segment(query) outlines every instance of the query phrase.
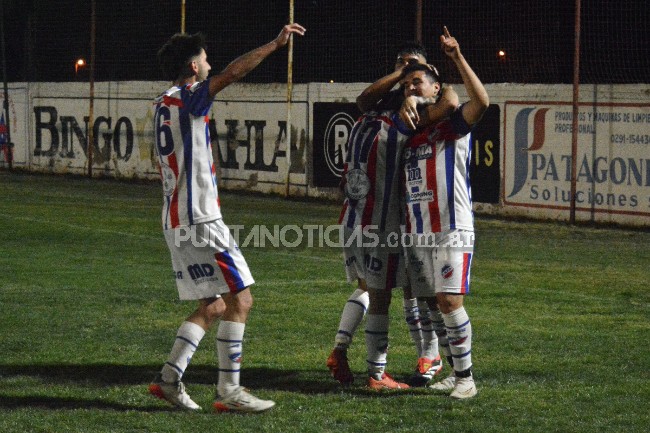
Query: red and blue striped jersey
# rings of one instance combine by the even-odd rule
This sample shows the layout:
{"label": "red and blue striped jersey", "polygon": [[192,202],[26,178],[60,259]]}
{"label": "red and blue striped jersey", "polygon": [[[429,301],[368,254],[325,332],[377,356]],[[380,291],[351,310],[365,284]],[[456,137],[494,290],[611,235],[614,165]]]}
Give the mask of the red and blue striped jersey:
{"label": "red and blue striped jersey", "polygon": [[406,143],[403,154],[404,177],[406,208],[406,233],[418,234],[435,233],[453,229],[473,230],[473,219],[469,172],[471,154],[470,135],[471,127],[465,122],[460,107],[447,119],[434,126],[429,127],[414,136]]}
{"label": "red and blue striped jersey", "polygon": [[384,233],[399,232],[400,217],[399,188],[400,157],[404,144],[412,133],[393,111],[365,113],[354,125],[350,134],[341,185],[346,197],[340,217],[339,223],[349,228],[373,226],[375,230]]}
{"label": "red and blue striped jersey", "polygon": [[191,85],[172,87],[155,99],[154,132],[163,192],[162,224],[164,229],[168,229],[211,221],[221,218],[221,214],[209,130],[208,115],[213,101],[208,92],[208,80]]}

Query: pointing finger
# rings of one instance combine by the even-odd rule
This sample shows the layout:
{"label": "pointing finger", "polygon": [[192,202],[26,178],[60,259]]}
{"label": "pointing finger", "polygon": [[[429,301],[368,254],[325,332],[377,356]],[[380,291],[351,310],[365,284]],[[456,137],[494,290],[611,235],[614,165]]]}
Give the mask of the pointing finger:
{"label": "pointing finger", "polygon": [[446,26],[443,26],[444,36],[447,38],[451,37],[451,36]]}

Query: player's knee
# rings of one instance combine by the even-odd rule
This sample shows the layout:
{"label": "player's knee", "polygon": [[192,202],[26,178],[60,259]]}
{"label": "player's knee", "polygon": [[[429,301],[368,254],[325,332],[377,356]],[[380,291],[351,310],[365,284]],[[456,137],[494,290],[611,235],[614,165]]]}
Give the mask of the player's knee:
{"label": "player's knee", "polygon": [[251,309],[253,305],[253,298],[250,294],[250,291],[247,296],[238,296],[238,308],[241,312],[248,313]]}
{"label": "player's knee", "polygon": [[228,308],[229,308],[235,311],[239,314],[243,314],[247,315],[251,309],[253,305],[253,298],[251,294],[250,289],[247,288],[235,294],[229,294],[224,296]]}
{"label": "player's knee", "polygon": [[222,316],[225,312],[226,306],[222,298],[213,298],[208,300],[202,300],[199,307],[198,312],[204,319],[207,323],[211,323]]}
{"label": "player's knee", "polygon": [[437,306],[442,313],[447,314],[463,306],[464,296],[460,294],[438,293],[436,297]]}

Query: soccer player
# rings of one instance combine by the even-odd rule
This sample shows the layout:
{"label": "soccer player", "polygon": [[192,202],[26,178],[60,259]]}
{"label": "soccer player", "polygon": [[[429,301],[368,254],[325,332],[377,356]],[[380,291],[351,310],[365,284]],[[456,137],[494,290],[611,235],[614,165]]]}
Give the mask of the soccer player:
{"label": "soccer player", "polygon": [[258,399],[239,385],[242,344],[246,320],[253,301],[249,287],[254,281],[242,253],[229,235],[229,230],[222,220],[207,118],[216,94],[232,83],[240,79],[276,50],[286,45],[292,34],[304,35],[305,30],[299,23],[284,26],[276,39],[237,58],[219,73],[208,78],[211,68],[208,62],[204,37],[199,33],[193,35],[179,34],[173,35],[157,53],[164,75],[174,84],[155,100],[155,137],[163,188],[162,225],[169,248],[180,300],[198,300],[198,307],[180,326],[170,353],[161,371],[149,386],[149,392],[181,409],[196,410],[201,409],[188,395],[181,379],[194,353],[207,330],[219,319],[216,345],[219,369],[216,402],[212,405],[216,411],[262,412],[274,406],[274,401]]}
{"label": "soccer player", "polygon": [[[463,305],[464,296],[469,290],[474,231],[469,179],[470,133],[489,105],[489,97],[484,87],[461,53],[458,42],[449,33],[446,27],[440,39],[443,52],[452,59],[459,71],[470,99],[452,113],[448,119],[420,131],[408,141],[403,153],[403,169],[406,194],[406,229],[413,245],[407,248],[409,275],[414,296],[424,299],[432,306],[436,304],[442,313],[448,341],[441,344],[453,366],[453,373],[445,379],[429,386],[435,390],[451,391],[451,398],[462,399],[473,397],[478,392],[473,379],[471,354],[472,328],[468,315]],[[404,70],[405,99],[436,96],[441,86],[430,69],[419,65],[410,65]],[[426,118],[428,114],[426,108],[421,115]],[[412,111],[406,115],[416,117]]]}
{"label": "soccer player", "polygon": [[[369,379],[368,386],[374,389],[407,388],[406,384],[397,382],[385,373],[386,355],[388,344],[388,311],[393,287],[405,286],[403,267],[404,261],[399,239],[400,210],[398,190],[399,164],[403,144],[411,133],[398,116],[397,110],[402,99],[390,90],[401,80],[403,67],[410,63],[426,62],[425,53],[421,47],[410,45],[399,51],[394,71],[367,87],[357,99],[358,107],[366,112],[354,125],[350,137],[341,187],[346,197],[340,219],[344,230],[346,274],[349,282],[358,280],[358,287],[346,302],[335,339],[335,346],[327,361],[327,365],[335,379],[346,386],[355,379],[348,365],[347,351],[356,330],[367,311],[366,340]],[[416,343],[422,345],[415,305],[409,305],[405,300],[405,310],[410,329]],[[444,98],[432,107],[432,112],[439,111],[441,120],[457,105]],[[442,365],[433,366],[429,362],[424,372],[439,371]],[[452,100],[456,93],[451,90]]]}

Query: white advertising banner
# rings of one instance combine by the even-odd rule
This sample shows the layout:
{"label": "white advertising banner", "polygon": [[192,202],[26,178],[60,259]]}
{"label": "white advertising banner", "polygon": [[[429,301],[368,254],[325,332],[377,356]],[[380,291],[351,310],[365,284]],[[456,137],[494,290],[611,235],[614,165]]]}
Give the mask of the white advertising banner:
{"label": "white advertising banner", "polygon": [[[219,93],[208,117],[219,188],[326,198],[340,200],[337,179],[326,179],[323,173],[331,169],[323,153],[332,119],[342,108],[356,109],[354,99],[368,84],[311,83],[294,85],[290,117],[291,130],[287,132],[286,86],[281,84],[258,84],[236,83]],[[495,198],[480,201],[477,193],[474,208],[477,213],[568,221],[571,209],[572,139],[572,87],[568,85],[487,84],[493,117],[487,116],[474,132],[476,140],[484,140],[499,163],[491,167],[494,176],[482,177],[474,170],[472,181],[486,190],[493,188]],[[650,89],[647,84],[582,86],[578,114],[578,134],[576,168],[576,220],[650,227]],[[39,172],[88,174],[89,91],[87,83],[11,83],[9,90],[9,113],[3,122],[0,115],[0,144],[3,130],[10,126],[14,167]],[[102,82],[95,85],[93,145],[93,176],[159,179],[153,129],[153,100],[169,82]],[[458,86],[460,101],[468,100],[463,87]],[[0,170],[8,167],[0,151]],[[480,152],[473,161],[482,161]]]}
{"label": "white advertising banner", "polygon": [[[136,178],[159,176],[155,158],[153,134],[153,107],[151,99],[124,98],[116,99],[96,98],[94,107],[95,119],[93,127],[94,144],[92,153],[93,167],[99,173],[116,177]],[[87,147],[89,102],[88,98],[33,97],[33,117],[34,137],[32,153],[32,166],[38,170],[48,169],[60,173],[87,173],[88,156]]]}
{"label": "white advertising banner", "polygon": [[[288,155],[292,158],[290,183],[296,187],[306,185],[306,160],[308,105],[306,101],[293,101],[291,116],[291,152],[287,153],[287,106],[284,100],[266,100],[254,101],[216,100],[209,115],[213,151],[221,186],[271,192],[283,192],[287,181]],[[96,97],[94,108],[95,121],[92,158],[94,174],[125,178],[158,178],[158,173],[153,132],[153,98],[119,96],[111,98]],[[82,174],[88,171],[88,154],[87,150],[89,99],[84,97],[33,96],[31,115],[33,124],[30,157],[32,170]]]}
{"label": "white advertising banner", "polygon": [[[650,104],[607,103],[580,104],[578,116],[578,132],[576,169],[576,219],[612,220],[612,215],[650,216]],[[536,102],[506,101],[504,113],[504,179],[502,195],[505,205],[542,210],[551,217],[564,218],[571,206],[572,134],[572,104],[564,102]]]}
{"label": "white advertising banner", "polygon": [[306,101],[293,101],[291,109],[291,150],[287,153],[287,101],[259,101],[254,103],[230,100],[217,100],[212,108],[211,121],[211,131],[213,150],[218,165],[218,176],[220,184],[234,187],[259,188],[266,191],[283,192],[288,168],[288,155],[291,159],[291,183],[304,186],[306,182],[306,149],[308,133],[307,123],[308,117],[308,105]]}

